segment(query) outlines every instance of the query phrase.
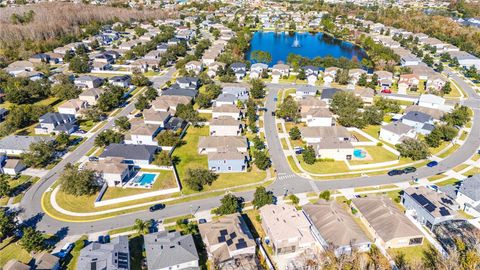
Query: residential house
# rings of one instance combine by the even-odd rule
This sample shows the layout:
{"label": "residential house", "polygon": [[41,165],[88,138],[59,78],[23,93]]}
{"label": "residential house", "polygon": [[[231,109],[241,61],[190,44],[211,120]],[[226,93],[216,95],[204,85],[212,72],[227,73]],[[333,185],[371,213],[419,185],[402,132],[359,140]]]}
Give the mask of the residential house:
{"label": "residential house", "polygon": [[173,115],[176,110],[176,107],[180,104],[186,105],[191,103],[192,101],[192,97],[184,96],[163,95],[158,97],[153,101],[152,102],[152,107],[155,111],[172,112]]}
{"label": "residential house", "polygon": [[361,98],[363,102],[369,104],[373,104],[374,101],[375,91],[374,89],[365,87],[356,87],[353,90],[354,95]]}
{"label": "residential house", "polygon": [[129,240],[128,236],[119,236],[111,239],[110,243],[102,243],[94,242],[89,244],[82,249],[78,258],[76,269],[81,270],[89,269],[90,270],[103,270],[107,269],[124,270],[129,270],[131,266],[130,261]]}
{"label": "residential house", "polygon": [[241,121],[231,117],[227,116],[220,116],[222,117],[212,119],[209,124],[210,130],[210,136],[237,136],[241,134],[243,127],[243,126]]}
{"label": "residential house", "polygon": [[39,124],[35,128],[35,134],[49,134],[53,133],[58,134],[63,132],[69,134],[73,133],[78,129],[78,125],[76,117],[72,114],[52,113],[47,113],[39,118]]}
{"label": "residential house", "polygon": [[393,73],[392,73],[388,71],[375,71],[374,74],[376,74],[378,78],[378,81],[382,90],[386,89],[390,89],[393,83]]}
{"label": "residential house", "polygon": [[165,128],[166,125],[171,117],[171,113],[167,111],[156,111],[153,107],[143,111],[143,115],[144,123],[148,125],[157,125],[161,127],[159,128]]}
{"label": "residential house", "polygon": [[463,51],[453,51],[449,52],[450,56],[452,59],[456,58],[461,66],[465,68],[471,68],[469,67],[474,66],[478,69],[476,70],[480,69],[480,60],[479,58],[468,53]]}
{"label": "residential house", "polygon": [[30,264],[33,265],[33,269],[38,270],[59,270],[60,268],[60,258],[49,253],[45,251],[43,251],[36,254]]}
{"label": "residential house", "polygon": [[301,120],[302,122],[306,122],[308,127],[326,127],[333,126],[335,125],[335,121],[333,115],[328,108],[311,108],[310,110],[306,111],[301,110]]}
{"label": "residential house", "polygon": [[112,187],[120,186],[131,177],[133,170],[132,165],[126,164],[122,158],[114,158],[110,157],[94,161],[90,161],[85,164],[85,168],[91,170],[95,171],[97,173],[97,177],[103,180],[107,186]]}
{"label": "residential house", "polygon": [[99,87],[103,84],[104,80],[102,78],[90,75],[83,75],[74,79],[74,83],[77,87],[84,88],[95,88]]}
{"label": "residential house", "polygon": [[35,71],[35,66],[32,62],[28,61],[15,61],[7,66],[4,70],[8,73],[13,76],[17,76],[17,74],[27,71],[27,72],[31,72]]}
{"label": "residential house", "polygon": [[225,64],[220,62],[212,62],[212,63],[208,65],[207,75],[212,78],[214,78],[220,70],[225,68]]}
{"label": "residential house", "polygon": [[407,106],[404,111],[406,113],[413,111],[421,112],[431,116],[434,120],[434,121],[438,121],[442,119],[445,113],[444,111],[437,109],[425,107],[417,105],[409,105],[411,106]]}
{"label": "residential house", "polygon": [[398,93],[401,94],[406,94],[408,89],[409,90],[412,87],[418,87],[420,81],[419,77],[415,74],[401,74],[398,83]]}
{"label": "residential house", "polygon": [[421,112],[415,111],[411,111],[402,116],[401,121],[404,125],[405,124],[414,128],[416,132],[422,134],[427,135],[434,129],[434,125],[433,118],[429,115]]}
{"label": "residential house", "polygon": [[18,174],[25,169],[26,169],[26,165],[24,164],[22,160],[18,159],[7,159],[0,167],[2,173],[10,175],[16,175]]}
{"label": "residential house", "polygon": [[316,158],[326,159],[330,159],[342,161],[347,160],[351,160],[353,156],[354,151],[354,147],[350,141],[341,141],[334,138],[329,138],[325,139],[322,139],[320,142],[312,144],[315,151]]}
{"label": "residential house", "polygon": [[296,90],[296,98],[299,99],[309,96],[316,96],[316,95],[318,91],[317,87],[310,85],[300,85]]}
{"label": "residential house", "polygon": [[333,82],[335,81],[336,75],[337,73],[340,69],[336,67],[330,67],[325,69],[323,78],[324,82],[325,85],[328,86]]}
{"label": "residential house", "polygon": [[15,259],[10,259],[12,260],[7,261],[3,267],[2,269],[5,270],[30,270],[31,268],[27,265]]}
{"label": "residential house", "polygon": [[330,103],[332,99],[334,94],[338,92],[342,91],[342,90],[334,88],[324,88],[322,91],[320,99],[328,104],[330,104]]}
{"label": "residential house", "polygon": [[187,269],[189,270],[194,269],[199,269],[199,256],[197,252],[193,238],[191,234],[182,235],[181,233],[176,231],[172,232],[164,231],[143,235],[146,255],[146,262],[148,269],[153,270]]}
{"label": "residential house", "polygon": [[325,139],[328,140],[330,139],[338,141],[352,141],[352,136],[346,128],[342,126],[327,126],[329,127],[322,126],[319,127],[300,127],[300,130],[302,138],[307,144],[313,144],[318,143]]}
{"label": "residential house", "polygon": [[379,135],[379,139],[387,142],[394,145],[401,143],[405,138],[415,138],[416,135],[415,128],[401,122],[393,122],[388,124],[381,127]]}
{"label": "residential house", "polygon": [[439,74],[435,74],[435,75],[429,77],[427,81],[425,86],[427,90],[435,92],[438,91],[440,91],[446,83],[446,81],[443,77],[443,76]]}
{"label": "residential house", "polygon": [[123,144],[113,143],[106,147],[104,151],[100,154],[99,159],[112,158],[117,158],[122,159],[122,162],[126,164],[132,164],[138,166],[147,165],[151,163],[155,159],[155,155],[159,149],[157,146],[151,145],[124,144]]}
{"label": "residential house", "polygon": [[246,101],[248,100],[249,96],[248,88],[244,86],[240,85],[225,85],[222,89],[222,94],[226,94],[233,95],[235,96],[237,100]]}
{"label": "residential house", "polygon": [[433,230],[434,226],[442,222],[456,218],[456,211],[459,210],[459,206],[455,201],[455,200],[442,193],[435,191],[424,186],[420,186],[416,187],[410,187],[404,190],[402,197],[402,203],[407,210],[407,213],[415,217],[416,220],[431,230]]}
{"label": "residential house", "polygon": [[207,223],[199,224],[199,230],[206,247],[207,252],[210,259],[216,262],[219,269],[258,269],[258,261],[256,258],[256,244],[244,220],[239,213],[219,217],[217,220]]}
{"label": "residential house", "polygon": [[87,102],[79,99],[72,99],[66,101],[58,106],[58,112],[62,114],[68,114],[72,115],[79,116],[82,114],[82,110],[86,109],[87,107]]}
{"label": "residential house", "polygon": [[327,108],[327,104],[323,101],[316,97],[308,96],[299,100],[298,101],[298,106],[300,107],[300,111],[301,113],[310,111],[311,109],[326,108]]}
{"label": "residential house", "polygon": [[230,69],[234,72],[237,79],[237,81],[241,81],[246,75],[246,66],[245,64],[240,62],[235,62],[237,63],[233,63],[230,65]]}
{"label": "residential house", "polygon": [[178,132],[185,129],[188,124],[189,123],[185,120],[181,118],[177,117],[173,116],[175,117],[170,117],[166,123],[165,124],[164,129],[173,131],[174,132]]}
{"label": "residential house", "polygon": [[197,75],[203,70],[203,66],[201,62],[197,61],[191,61],[185,64],[185,70],[188,72],[192,72]]}
{"label": "residential house", "polygon": [[277,64],[272,67],[272,73],[275,72],[279,73],[281,77],[289,77],[290,73],[290,67],[288,65],[284,64]]}
{"label": "residential house", "polygon": [[241,172],[245,172],[248,167],[248,156],[246,153],[240,152],[233,148],[226,148],[222,149],[219,149],[218,152],[211,152],[207,153],[208,162],[208,166],[211,171],[218,173]]}
{"label": "residential house", "polygon": [[318,67],[314,66],[306,66],[302,67],[302,69],[307,77],[310,75],[318,76],[320,71],[320,69]]}
{"label": "residential house", "polygon": [[109,83],[115,86],[123,87],[126,88],[130,86],[131,84],[131,77],[128,75],[119,75],[121,76],[116,76],[112,77],[109,79]]}
{"label": "residential house", "polygon": [[255,63],[251,65],[250,70],[250,78],[252,79],[256,79],[260,78],[265,70],[268,70],[268,65],[263,63]]}
{"label": "residential house", "polygon": [[29,57],[28,61],[32,63],[49,63],[50,59],[50,56],[48,54],[42,53],[38,53],[40,54],[35,54]]}
{"label": "residential house", "polygon": [[9,135],[0,139],[0,153],[4,153],[8,155],[19,155],[26,152],[30,150],[30,145],[34,143],[45,142],[49,142],[53,143],[55,138],[48,136],[29,136],[13,135]]}
{"label": "residential house", "polygon": [[160,125],[152,124],[146,124],[141,120],[137,122],[131,121],[131,127],[127,134],[125,138],[125,143],[128,144],[150,145],[157,146],[158,142],[156,141],[156,137],[158,133],[159,133],[161,129]]}
{"label": "residential house", "polygon": [[227,116],[228,117],[239,120],[243,117],[242,111],[235,105],[231,104],[227,104],[220,106],[216,106],[212,108],[212,117],[213,119]]}
{"label": "residential house", "polygon": [[466,178],[461,182],[459,187],[456,193],[456,198],[455,196],[456,201],[460,206],[462,210],[471,215],[476,217],[480,217],[480,174],[476,174],[472,176],[467,178]]}
{"label": "residential house", "polygon": [[367,74],[367,72],[365,70],[361,69],[351,69],[347,72],[349,73],[350,82],[352,85],[356,85],[358,81],[362,75],[363,74]]}
{"label": "residential house", "polygon": [[424,238],[423,234],[402,212],[387,196],[373,196],[352,199],[352,207],[358,210],[358,215],[368,231],[373,237],[373,242],[378,242],[385,248],[398,248],[422,245]]}
{"label": "residential house", "polygon": [[183,89],[197,89],[199,86],[199,79],[195,77],[179,77],[181,78],[177,78],[175,85]]}
{"label": "residential house", "polygon": [[188,88],[184,89],[174,85],[166,90],[163,90],[161,93],[162,96],[182,96],[187,97],[191,99],[195,99],[198,94],[198,90],[193,88]]}
{"label": "residential house", "polygon": [[201,154],[220,152],[220,150],[227,149],[234,149],[238,152],[247,153],[248,147],[247,139],[243,136],[210,136],[206,137],[200,137],[198,145],[198,152]]}
{"label": "residential house", "polygon": [[80,94],[78,99],[82,101],[86,101],[89,106],[92,106],[96,105],[98,99],[105,91],[105,89],[101,88],[90,88],[85,90],[81,93]]}
{"label": "residential house", "polygon": [[354,250],[360,252],[368,252],[371,246],[371,242],[363,230],[346,209],[335,200],[326,201],[324,200],[320,200],[315,203],[311,203],[303,206],[303,212],[311,224],[311,231],[313,235],[323,248],[326,249],[333,247],[335,254],[338,256],[342,254],[349,254]]}
{"label": "residential house", "polygon": [[265,240],[267,240],[271,246],[275,255],[280,255],[294,253],[298,254],[303,251],[309,250],[313,251],[315,248],[316,242],[310,230],[310,224],[303,213],[297,210],[294,205],[287,204],[279,205],[270,204],[262,207],[260,209],[261,224],[266,234]]}

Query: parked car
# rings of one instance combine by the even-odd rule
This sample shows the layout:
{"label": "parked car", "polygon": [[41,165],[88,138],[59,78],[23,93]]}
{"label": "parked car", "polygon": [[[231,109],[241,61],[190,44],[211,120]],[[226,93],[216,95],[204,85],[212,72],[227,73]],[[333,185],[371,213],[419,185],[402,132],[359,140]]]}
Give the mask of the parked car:
{"label": "parked car", "polygon": [[301,153],[305,150],[301,147],[294,147],[294,149],[295,153],[299,155],[299,154],[303,154]]}
{"label": "parked car", "polygon": [[277,100],[277,97],[274,97],[274,101],[277,102],[278,98]]}
{"label": "parked car", "polygon": [[199,225],[200,224],[202,224],[207,223],[206,219],[202,219],[204,218],[198,220]]}
{"label": "parked car", "polygon": [[165,207],[165,205],[163,204],[156,204],[152,206],[149,209],[150,212],[154,212],[158,210],[164,209]]}
{"label": "parked car", "polygon": [[105,236],[101,235],[99,236],[98,237],[97,242],[100,243],[104,243],[104,237]]}
{"label": "parked car", "polygon": [[434,191],[438,192],[439,188],[437,185],[427,185],[426,187]]}
{"label": "parked car", "polygon": [[407,167],[403,169],[403,170],[405,174],[412,173],[416,172],[416,168],[414,167]]}
{"label": "parked car", "polygon": [[98,161],[99,159],[99,158],[95,156],[91,156],[87,159],[90,161]]}
{"label": "parked car", "polygon": [[381,91],[381,93],[390,94],[393,92],[389,89],[385,89]]}
{"label": "parked car", "polygon": [[271,114],[273,116],[275,116],[276,115],[274,111],[272,111]]}
{"label": "parked car", "polygon": [[436,161],[432,161],[428,163],[427,162],[427,167],[434,167],[438,165],[438,162]]}
{"label": "parked car", "polygon": [[66,257],[69,254],[73,247],[73,243],[69,243],[65,244],[59,252],[55,254],[57,256],[62,259]]}
{"label": "parked car", "polygon": [[392,170],[388,172],[388,175],[391,176],[401,175],[405,173],[404,172],[403,170],[399,170],[395,169],[396,170]]}

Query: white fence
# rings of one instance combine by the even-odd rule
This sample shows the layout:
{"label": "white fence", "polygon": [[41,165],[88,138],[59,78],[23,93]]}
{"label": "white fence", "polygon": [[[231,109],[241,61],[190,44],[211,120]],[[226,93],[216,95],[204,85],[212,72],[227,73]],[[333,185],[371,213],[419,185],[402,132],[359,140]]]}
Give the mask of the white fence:
{"label": "white fence", "polygon": [[157,196],[170,194],[175,193],[180,191],[180,187],[177,186],[176,188],[165,189],[161,190],[155,191],[139,194],[112,199],[99,201],[100,202],[95,202],[94,205],[96,207],[106,206],[130,201],[135,200],[143,199]]}

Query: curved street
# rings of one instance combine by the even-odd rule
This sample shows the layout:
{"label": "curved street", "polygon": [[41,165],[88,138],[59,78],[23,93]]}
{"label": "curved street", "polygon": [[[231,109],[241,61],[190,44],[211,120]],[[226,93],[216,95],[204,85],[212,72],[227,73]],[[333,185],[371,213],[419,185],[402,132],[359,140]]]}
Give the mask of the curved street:
{"label": "curved street", "polygon": [[[131,226],[136,218],[145,219],[162,219],[182,215],[189,214],[193,211],[205,211],[218,206],[221,196],[172,205],[161,211],[151,213],[147,210],[123,215],[112,218],[85,223],[81,222],[66,222],[55,219],[43,213],[41,206],[42,194],[55,182],[63,168],[68,162],[75,163],[92,147],[95,135],[100,131],[111,127],[114,119],[110,119],[108,123],[61,162],[27,192],[21,203],[25,211],[22,216],[25,219],[29,219],[36,223],[38,229],[49,233],[55,233],[62,229],[71,235],[78,235],[110,230],[116,228]],[[300,193],[312,191],[337,189],[389,184],[410,180],[410,176],[396,176],[392,177],[385,175],[355,178],[331,180],[312,180],[295,174],[290,168],[277,133],[276,118],[269,113],[275,109],[275,98],[279,90],[283,88],[292,88],[292,85],[268,85],[268,93],[265,106],[268,110],[264,117],[264,124],[265,134],[271,158],[278,175],[288,175],[288,177],[281,177],[267,188],[277,196],[289,193]],[[473,124],[468,138],[458,150],[440,162],[438,166],[431,168],[426,167],[418,168],[417,172],[418,178],[428,177],[449,170],[466,161],[476,152],[480,145],[480,99],[475,90],[456,74],[449,74],[452,79],[470,96],[461,102],[464,105],[468,106],[474,110]],[[251,200],[253,196],[253,191],[236,193],[237,196],[244,197],[246,201]],[[118,116],[129,114],[134,108],[134,102],[131,102]],[[166,81],[172,73],[170,72],[161,78]]]}

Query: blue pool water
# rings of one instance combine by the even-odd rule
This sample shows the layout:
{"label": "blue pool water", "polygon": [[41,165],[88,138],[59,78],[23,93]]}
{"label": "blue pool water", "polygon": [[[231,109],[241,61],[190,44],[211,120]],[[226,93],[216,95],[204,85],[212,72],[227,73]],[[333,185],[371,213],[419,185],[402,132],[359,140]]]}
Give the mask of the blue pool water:
{"label": "blue pool water", "polygon": [[[349,59],[357,58],[360,61],[367,56],[364,50],[354,44],[337,39],[321,33],[312,34],[310,33],[296,33],[293,35],[289,35],[288,33],[260,32],[262,31],[253,33],[250,50],[246,54],[247,60],[250,60],[250,55],[252,51],[259,50],[271,52],[272,60],[269,64],[271,66],[276,64],[280,61],[286,63],[287,58],[290,53],[297,54],[307,58],[324,57],[329,55],[335,58],[345,57]],[[300,47],[292,46],[296,40],[298,40]]]}
{"label": "blue pool water", "polygon": [[156,177],[156,174],[143,173],[136,181],[136,182],[143,186],[153,184],[154,181]]}
{"label": "blue pool water", "polygon": [[358,158],[365,158],[366,156],[365,152],[363,150],[359,149],[354,149],[354,153],[353,151],[355,157]]}

